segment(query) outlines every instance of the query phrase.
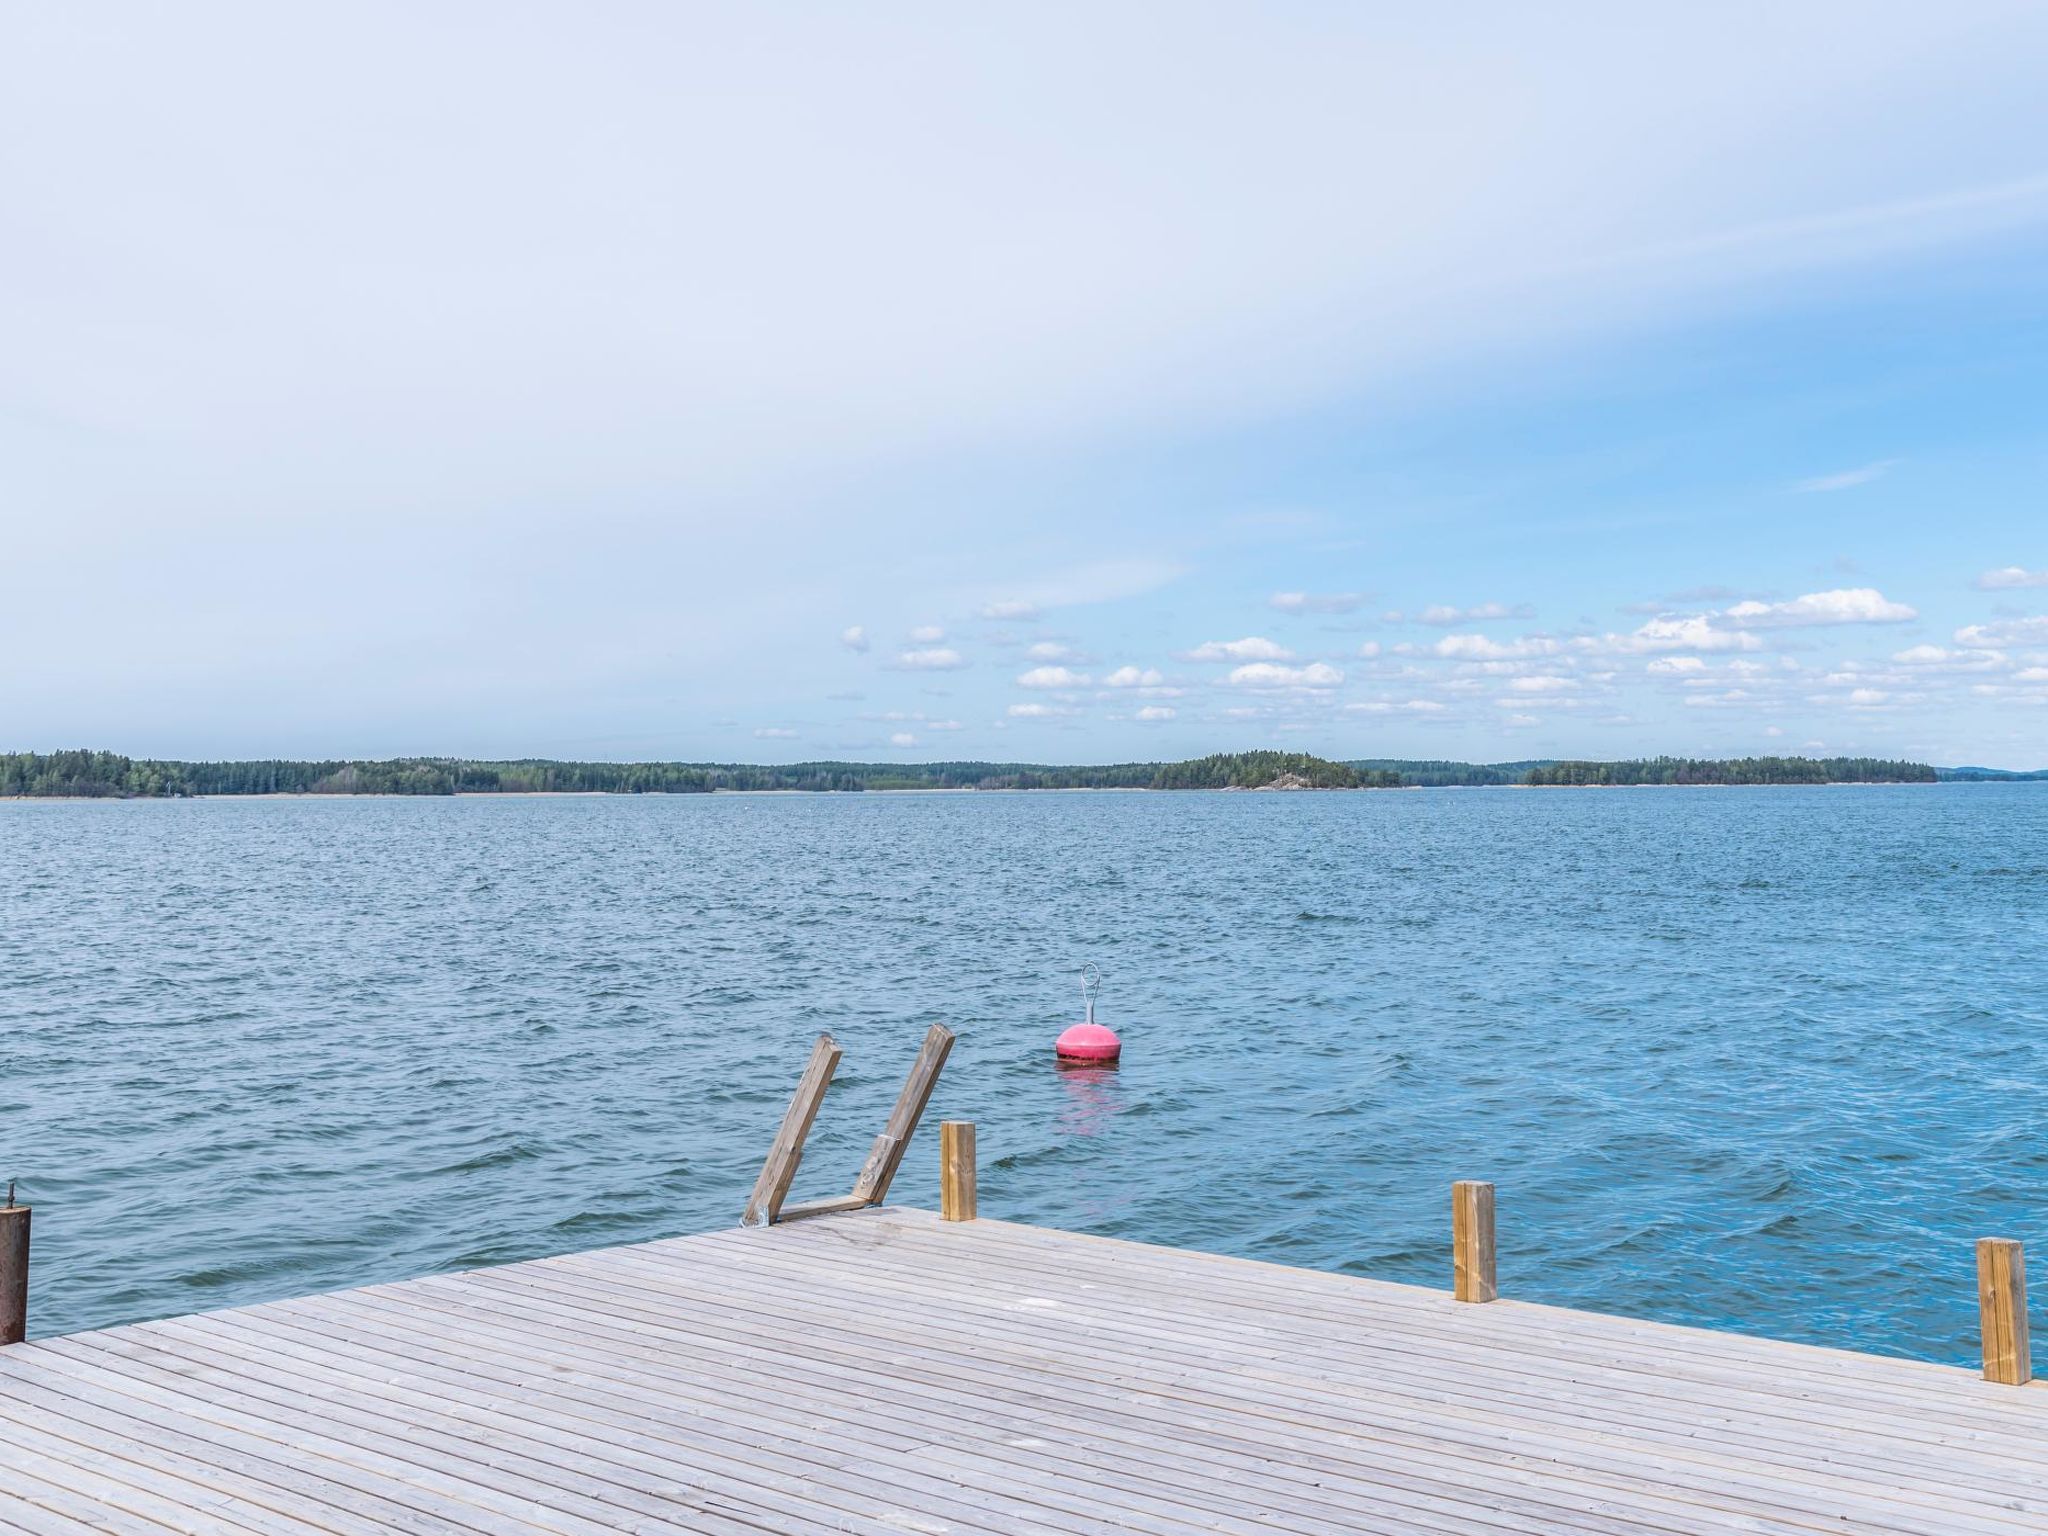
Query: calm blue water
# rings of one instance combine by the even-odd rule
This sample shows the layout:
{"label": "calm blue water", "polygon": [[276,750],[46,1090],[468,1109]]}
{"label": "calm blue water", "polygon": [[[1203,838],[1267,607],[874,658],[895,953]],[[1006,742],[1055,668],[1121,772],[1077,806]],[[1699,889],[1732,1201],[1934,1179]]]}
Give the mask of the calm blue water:
{"label": "calm blue water", "polygon": [[[896,1198],[935,1204],[936,1118],[979,1122],[985,1214],[1447,1286],[1450,1181],[1497,1181],[1503,1290],[1529,1298],[1961,1362],[1975,1357],[1974,1238],[1991,1233],[2048,1242],[2048,785],[1871,788],[1246,795],[1038,794],[0,804],[0,1167],[37,1203],[32,1331],[40,1334],[700,1229],[734,1222],[812,1036],[829,1027],[847,1052],[799,1180],[799,1195],[843,1193],[929,1021],[950,1021],[962,1036]],[[1050,1039],[1078,1011],[1071,971],[1087,958],[1107,975],[1101,1013],[1127,1040],[1120,1072],[1078,1077],[1052,1067]]]}

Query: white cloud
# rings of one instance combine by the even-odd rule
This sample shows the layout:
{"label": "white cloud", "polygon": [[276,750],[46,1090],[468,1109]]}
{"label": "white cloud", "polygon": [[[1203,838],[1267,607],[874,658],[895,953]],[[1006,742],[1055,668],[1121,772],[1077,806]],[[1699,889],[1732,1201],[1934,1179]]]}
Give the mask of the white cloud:
{"label": "white cloud", "polygon": [[1581,687],[1576,679],[1552,675],[1538,675],[1513,678],[1508,685],[1511,690],[1527,694],[1571,691]]}
{"label": "white cloud", "polygon": [[1561,653],[1563,647],[1557,640],[1546,637],[1532,636],[1506,642],[1495,641],[1486,635],[1476,634],[1453,635],[1436,642],[1432,649],[1437,656],[1456,659],[1479,660],[1499,660],[1551,656]]}
{"label": "white cloud", "polygon": [[1040,609],[1035,603],[1019,600],[1007,600],[988,603],[980,609],[979,616],[985,620],[1019,622],[1035,621],[1040,615]]}
{"label": "white cloud", "polygon": [[1074,713],[1071,709],[1034,702],[1013,704],[1008,707],[1007,713],[1011,718],[1024,719],[1038,719],[1065,716]]}
{"label": "white cloud", "polygon": [[1275,592],[1269,599],[1269,606],[1280,612],[1295,615],[1310,613],[1346,614],[1353,612],[1363,604],[1367,595],[1362,593],[1348,592],[1318,594],[1305,592]]}
{"label": "white cloud", "polygon": [[[1768,603],[1751,599],[1714,612],[1687,615],[1665,614],[1649,620],[1628,635],[1609,634],[1598,640],[1574,641],[1575,646],[1592,652],[1625,653],[1759,651],[1763,644],[1751,630],[1903,622],[1919,617],[1912,607],[1891,601],[1874,589],[1862,588],[1809,593],[1788,601]],[[1651,671],[1667,674],[1697,670],[1696,658],[1672,658],[1668,665],[1650,664]]]}
{"label": "white cloud", "polygon": [[1358,647],[1357,655],[1364,659],[1373,659],[1379,657],[1382,651],[1381,643],[1375,641],[1366,641]]}
{"label": "white cloud", "polygon": [[2034,666],[2020,670],[2014,674],[2014,681],[2031,684],[2048,683],[2048,667]]}
{"label": "white cloud", "polygon": [[1193,661],[1286,661],[1292,659],[1292,652],[1269,639],[1254,636],[1232,641],[1208,641],[1186,654],[1186,659]]}
{"label": "white cloud", "polygon": [[2017,566],[2010,566],[1985,572],[1976,577],[1975,584],[1981,590],[2000,590],[2048,587],[2048,569],[2033,571]]}
{"label": "white cloud", "polygon": [[1140,708],[1136,714],[1136,719],[1142,722],[1155,723],[1173,720],[1178,712],[1171,707],[1151,705]]}
{"label": "white cloud", "polygon": [[1111,672],[1102,681],[1111,688],[1158,687],[1164,683],[1164,675],[1156,669],[1141,669],[1132,665],[1126,665]]}
{"label": "white cloud", "polygon": [[1854,707],[1871,707],[1884,704],[1891,697],[1886,691],[1872,688],[1863,687],[1854,689],[1848,694],[1849,703]]}
{"label": "white cloud", "polygon": [[1881,478],[1899,463],[1899,459],[1885,459],[1844,471],[1814,477],[1797,482],[1794,489],[1803,493],[1825,493],[1841,491],[1873,482]]}
{"label": "white cloud", "polygon": [[917,737],[909,732],[898,732],[892,734],[889,739],[892,746],[899,747],[910,747],[917,744]]}
{"label": "white cloud", "polygon": [[1645,669],[1648,673],[1656,675],[1678,675],[1703,673],[1707,664],[1697,656],[1682,655],[1655,658],[1647,663]]}
{"label": "white cloud", "polygon": [[1343,671],[1321,662],[1299,667],[1260,662],[1237,667],[1225,679],[1232,686],[1263,689],[1286,688],[1325,688],[1337,686],[1344,681]]}
{"label": "white cloud", "polygon": [[1030,659],[1043,662],[1068,662],[1084,660],[1083,654],[1071,646],[1059,642],[1043,641],[1029,645],[1026,654]]}
{"label": "white cloud", "polygon": [[1442,605],[1430,606],[1417,616],[1418,622],[1433,626],[1447,626],[1456,624],[1533,617],[1533,611],[1526,604],[1511,608],[1499,603],[1486,603],[1465,609]]}
{"label": "white cloud", "polygon": [[2000,620],[1984,625],[1966,626],[1955,631],[1954,640],[1959,645],[1979,649],[2001,646],[2035,646],[2048,645],[2048,615]]}
{"label": "white cloud", "polygon": [[840,638],[842,646],[854,651],[864,653],[868,651],[871,643],[864,627],[859,625],[854,625],[843,630]]}
{"label": "white cloud", "polygon": [[893,664],[896,668],[906,670],[958,670],[967,664],[958,651],[950,648],[932,648],[904,650],[897,655]]}
{"label": "white cloud", "polygon": [[1742,628],[1823,626],[1848,624],[1905,622],[1919,617],[1915,608],[1886,599],[1878,590],[1867,588],[1816,591],[1785,602],[1765,603],[1753,600],[1735,604],[1714,616],[1721,623]]}
{"label": "white cloud", "polygon": [[1753,634],[1716,629],[1705,614],[1679,617],[1667,616],[1650,620],[1628,636],[1608,635],[1601,644],[1607,649],[1624,652],[1755,650],[1762,644]]}
{"label": "white cloud", "polygon": [[1064,666],[1042,666],[1028,670],[1015,679],[1018,686],[1033,689],[1070,689],[1089,687],[1092,680],[1086,674],[1078,673]]}
{"label": "white cloud", "polygon": [[753,730],[753,736],[758,739],[795,739],[799,733],[792,729],[773,727],[763,727]]}
{"label": "white cloud", "polygon": [[908,638],[914,645],[932,645],[943,641],[946,637],[944,627],[934,624],[917,627],[910,631]]}
{"label": "white cloud", "polygon": [[2001,670],[2009,666],[2009,658],[2002,652],[1990,649],[1952,650],[1929,644],[1922,644],[1894,653],[1892,660],[1904,666],[1922,668],[1937,668],[1952,672],[1981,672]]}

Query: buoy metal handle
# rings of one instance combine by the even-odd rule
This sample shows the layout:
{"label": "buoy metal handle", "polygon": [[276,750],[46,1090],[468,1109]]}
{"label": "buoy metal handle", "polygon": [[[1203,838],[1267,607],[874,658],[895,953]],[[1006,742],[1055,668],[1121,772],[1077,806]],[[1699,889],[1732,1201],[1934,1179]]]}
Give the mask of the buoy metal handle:
{"label": "buoy metal handle", "polygon": [[1085,1008],[1085,1022],[1092,1024],[1095,1022],[1095,998],[1100,985],[1101,975],[1098,967],[1091,963],[1083,965],[1080,976]]}

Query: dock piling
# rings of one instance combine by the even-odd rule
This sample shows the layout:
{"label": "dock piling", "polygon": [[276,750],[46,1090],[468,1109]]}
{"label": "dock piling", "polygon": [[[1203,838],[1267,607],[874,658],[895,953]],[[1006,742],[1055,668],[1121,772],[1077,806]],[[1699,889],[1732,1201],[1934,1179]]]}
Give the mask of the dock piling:
{"label": "dock piling", "polygon": [[0,1206],[0,1346],[22,1343],[26,1337],[30,1245],[31,1207],[15,1202],[13,1187],[10,1183],[5,1206]]}
{"label": "dock piling", "polygon": [[2032,1379],[2023,1245],[2012,1239],[1984,1238],[1977,1243],[1978,1282],[1984,1379],[2007,1385],[2025,1385]]}
{"label": "dock piling", "polygon": [[1453,1183],[1454,1296],[1459,1302],[1488,1303],[1498,1296],[1495,1250],[1494,1187],[1491,1182],[1461,1181]]}
{"label": "dock piling", "polygon": [[977,1177],[975,1124],[967,1121],[942,1121],[941,1126],[941,1216],[944,1221],[971,1221],[977,1218]]}

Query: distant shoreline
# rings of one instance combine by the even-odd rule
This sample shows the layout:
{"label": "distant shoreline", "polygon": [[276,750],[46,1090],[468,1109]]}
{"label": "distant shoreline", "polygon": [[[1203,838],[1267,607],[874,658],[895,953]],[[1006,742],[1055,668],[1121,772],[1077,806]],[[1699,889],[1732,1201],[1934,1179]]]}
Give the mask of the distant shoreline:
{"label": "distant shoreline", "polygon": [[382,759],[188,761],[134,758],[100,750],[0,754],[0,798],[168,798],[499,795],[503,796],[677,793],[955,793],[1018,790],[1216,790],[1262,792],[1460,787],[1694,787],[2039,778],[1977,767],[1939,768],[1924,763],[1864,757],[1649,758],[1613,761],[1536,759],[1481,764],[1437,759],[1330,759],[1303,753],[1265,749],[1184,760],[1065,765],[969,760],[915,763],[827,760],[782,764],[587,761],[421,757]]}
{"label": "distant shoreline", "polygon": [[[241,802],[447,801],[452,800],[502,801],[536,799],[644,800],[707,798],[764,798],[805,799],[862,796],[915,797],[1081,794],[1126,795],[1353,793],[1353,787],[1267,789],[1231,787],[1174,790],[1140,786],[1067,786],[1040,788],[910,787],[844,791],[781,789],[719,789],[707,791],[641,791],[561,790],[463,791],[434,795],[387,791],[321,792],[295,791],[201,794],[178,796],[46,795],[0,794],[0,804],[63,804]],[[1887,780],[1759,783],[1465,784],[1389,786],[1412,791],[1557,791],[1806,789],[1916,789],[2048,782],[2048,775],[2016,775],[1998,779]]]}

